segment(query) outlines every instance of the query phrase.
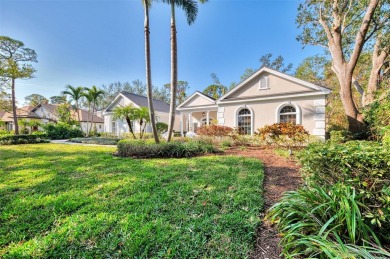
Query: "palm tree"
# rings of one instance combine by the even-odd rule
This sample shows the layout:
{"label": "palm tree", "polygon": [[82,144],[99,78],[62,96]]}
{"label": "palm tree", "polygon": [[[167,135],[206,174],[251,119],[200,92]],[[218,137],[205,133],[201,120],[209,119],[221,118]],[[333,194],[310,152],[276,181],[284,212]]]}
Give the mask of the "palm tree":
{"label": "palm tree", "polygon": [[159,140],[155,119],[155,113],[153,105],[152,91],[151,68],[151,63],[150,40],[149,17],[149,8],[151,5],[151,1],[153,0],[143,0],[144,10],[144,22],[145,44],[145,52],[146,74],[146,78],[147,94],[149,113],[149,120],[151,124],[152,130],[154,137],[155,142],[159,144]]}
{"label": "palm tree", "polygon": [[137,108],[135,108],[131,105],[127,105],[129,106],[119,107],[115,108],[113,112],[114,112],[114,119],[125,119],[129,127],[129,130],[135,140],[136,138],[132,125],[132,121],[133,121],[136,119],[137,115]]}
{"label": "palm tree", "polygon": [[[99,100],[105,93],[104,91],[100,89],[95,86],[90,87],[92,88],[85,88],[86,92],[83,93],[83,95],[86,99],[88,104],[88,108],[87,127],[87,136],[89,136],[89,134],[92,129],[94,120],[94,114],[96,110],[97,104]],[[91,113],[91,125],[89,129],[88,128],[89,118]]]}
{"label": "palm tree", "polygon": [[82,97],[85,90],[85,87],[80,86],[78,87],[74,87],[70,85],[66,85],[66,90],[62,92],[62,95],[66,95],[70,96],[71,100],[74,101],[76,109],[78,120],[78,122],[81,129],[80,113],[79,112],[79,102]]}
{"label": "palm tree", "polygon": [[147,125],[150,121],[150,116],[148,108],[144,107],[143,107],[136,109],[136,119],[138,119],[140,126],[140,130],[139,134],[141,140],[142,139],[145,131],[145,129]]}
{"label": "palm tree", "polygon": [[[188,24],[191,25],[195,20],[197,16],[198,10],[197,2],[193,0],[162,0],[171,5],[171,90],[170,111],[168,129],[168,142],[172,139],[172,135],[174,126],[176,105],[177,80],[177,44],[176,31],[175,10],[175,6],[176,6],[184,10],[187,20]],[[201,4],[207,2],[207,0],[200,0]]]}

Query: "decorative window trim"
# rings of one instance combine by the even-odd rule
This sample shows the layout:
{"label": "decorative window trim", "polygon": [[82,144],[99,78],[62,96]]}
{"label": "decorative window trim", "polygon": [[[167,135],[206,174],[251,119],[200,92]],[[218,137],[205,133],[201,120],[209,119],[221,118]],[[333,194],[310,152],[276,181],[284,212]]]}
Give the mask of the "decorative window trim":
{"label": "decorative window trim", "polygon": [[300,106],[290,101],[288,102],[286,102],[279,105],[276,112],[276,123],[280,123],[280,111],[286,106],[293,106],[296,110],[296,123],[297,125],[301,125],[302,123],[302,112]]}
{"label": "decorative window trim", "polygon": [[239,112],[243,109],[248,109],[251,113],[251,134],[253,137],[254,133],[254,115],[255,117],[254,110],[252,108],[246,105],[245,105],[238,107],[235,112],[234,117],[234,127],[237,128],[238,126],[238,116]]}
{"label": "decorative window trim", "polygon": [[[258,89],[261,90],[265,90],[270,89],[269,84],[269,77],[267,76],[262,76],[261,78],[260,76],[259,83],[258,82],[259,86]],[[266,82],[264,83],[265,85],[262,84],[262,82]]]}

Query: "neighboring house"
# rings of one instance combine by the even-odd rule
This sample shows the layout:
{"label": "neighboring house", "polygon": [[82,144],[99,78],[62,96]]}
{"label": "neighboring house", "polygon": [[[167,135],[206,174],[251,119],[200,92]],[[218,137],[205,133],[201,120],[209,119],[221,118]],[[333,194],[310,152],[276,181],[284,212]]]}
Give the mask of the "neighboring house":
{"label": "neighboring house", "polygon": [[282,122],[290,122],[302,125],[312,135],[325,138],[325,111],[326,97],[331,91],[328,89],[296,78],[280,72],[265,67],[264,66],[217,100],[214,99],[200,92],[196,92],[176,108],[180,111],[180,123],[182,135],[186,132],[196,132],[196,128],[214,123],[235,128],[249,135],[253,135],[257,129],[267,125]]}
{"label": "neighboring house", "polygon": [[[103,113],[104,119],[104,124],[105,132],[109,132],[118,135],[125,133],[129,133],[129,128],[125,120],[118,119],[114,119],[114,112],[113,112],[116,107],[122,107],[130,105],[137,108],[144,107],[148,107],[147,97],[123,91],[124,92],[119,93]],[[156,116],[156,122],[162,122],[168,124],[169,118],[169,111],[170,105],[162,101],[157,100],[153,100],[153,103]],[[175,125],[174,130],[179,132],[180,128],[180,117],[177,113],[175,120]],[[133,121],[132,127],[135,133],[140,132],[140,125],[138,121]],[[146,127],[145,132],[150,133],[152,132],[151,126],[148,124]]]}
{"label": "neighboring house", "polygon": [[[103,118],[96,115],[93,115],[87,111],[81,109],[79,110],[80,118],[80,125],[83,132],[87,132],[87,126],[89,130],[91,127],[92,115],[93,117],[93,123],[92,130],[96,129],[98,133],[104,132],[104,122]],[[58,121],[57,108],[58,104],[41,104],[37,106],[32,110],[39,117],[48,121],[56,122]],[[78,116],[76,111],[71,110],[72,119],[78,122]]]}
{"label": "neighboring house", "polygon": [[[41,104],[35,107],[33,106],[27,106],[17,109],[17,117],[19,122],[22,118],[28,121],[33,120],[38,120],[42,124],[47,124],[51,122],[56,123],[58,122],[57,109],[58,105],[50,104]],[[94,121],[92,129],[96,128],[97,132],[104,132],[104,122],[103,118],[91,114],[84,110],[79,110],[80,115],[81,127],[84,132],[88,131],[87,130],[87,124],[89,129],[91,126],[91,121],[92,115]],[[5,129],[10,131],[14,130],[13,121],[13,117],[12,112],[6,112],[0,111],[0,119],[6,123]],[[76,121],[78,121],[77,112],[71,110],[72,118]],[[43,130],[39,127],[32,130]]]}

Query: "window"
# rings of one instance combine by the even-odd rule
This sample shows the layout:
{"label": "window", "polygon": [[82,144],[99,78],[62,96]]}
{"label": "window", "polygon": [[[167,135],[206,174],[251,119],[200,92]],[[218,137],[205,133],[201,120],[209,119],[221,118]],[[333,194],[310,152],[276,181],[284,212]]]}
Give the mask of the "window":
{"label": "window", "polygon": [[246,108],[244,108],[239,111],[237,115],[237,126],[239,133],[240,134],[252,135],[252,114],[250,110]]}
{"label": "window", "polygon": [[[207,118],[203,118],[202,120],[201,118],[200,125],[201,126],[206,126],[207,124]],[[209,125],[213,124],[212,123],[212,119],[213,120],[210,116],[209,121]]]}
{"label": "window", "polygon": [[112,132],[115,133],[116,133],[117,129],[116,131],[116,123],[114,120],[112,123]]}
{"label": "window", "polygon": [[288,105],[289,106],[285,106],[281,109],[279,114],[280,118],[280,123],[291,123],[296,124],[297,122],[297,115],[296,108],[292,106]]}
{"label": "window", "polygon": [[102,129],[102,125],[99,125],[99,129]]}
{"label": "window", "polygon": [[264,76],[260,78],[259,83],[259,88],[260,90],[265,89],[269,89],[269,78],[266,76]]}

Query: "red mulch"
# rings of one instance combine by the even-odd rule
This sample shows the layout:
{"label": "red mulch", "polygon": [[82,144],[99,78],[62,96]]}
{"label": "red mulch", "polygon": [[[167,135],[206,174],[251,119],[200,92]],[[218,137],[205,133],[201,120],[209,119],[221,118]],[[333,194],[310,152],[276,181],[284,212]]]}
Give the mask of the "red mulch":
{"label": "red mulch", "polygon": [[[226,150],[223,154],[230,155],[234,155],[257,158],[263,162],[265,166],[264,191],[265,206],[264,211],[268,210],[269,208],[279,200],[284,192],[298,189],[298,188],[301,183],[301,178],[299,172],[299,166],[295,161],[276,155],[271,148],[269,149],[250,147],[244,150],[234,149]],[[261,258],[265,259],[276,258],[280,258],[281,248],[277,246],[280,240],[277,232],[268,222],[264,221],[257,231],[256,240],[254,251],[250,254],[250,258]],[[264,218],[264,212],[259,217]]]}

